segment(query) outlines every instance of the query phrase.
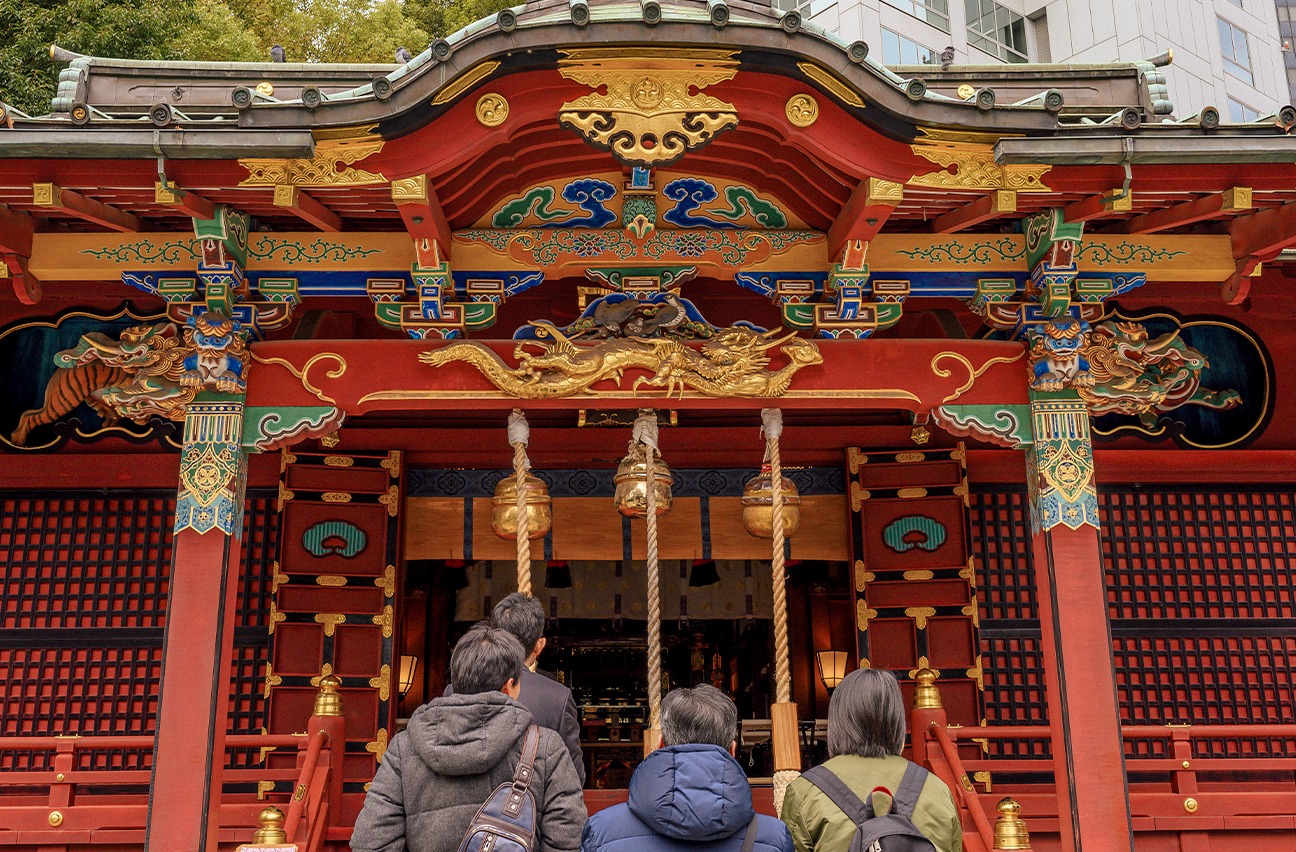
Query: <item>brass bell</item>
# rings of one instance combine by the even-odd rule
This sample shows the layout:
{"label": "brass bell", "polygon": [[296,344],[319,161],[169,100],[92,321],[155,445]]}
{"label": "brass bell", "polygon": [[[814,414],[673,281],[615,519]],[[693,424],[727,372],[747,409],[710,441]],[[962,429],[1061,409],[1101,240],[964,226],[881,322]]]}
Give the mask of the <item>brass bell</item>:
{"label": "brass bell", "polygon": [[[760,474],[745,484],[741,500],[743,523],[748,533],[753,536],[766,539],[773,539],[773,512],[772,475],[768,467],[763,467]],[[800,520],[800,496],[796,485],[789,478],[781,477],[781,497],[783,505],[783,531],[785,537],[790,537],[798,531]]]}
{"label": "brass bell", "polygon": [[[536,476],[527,474],[524,479],[524,490],[526,495],[527,535],[529,540],[543,539],[550,529],[552,521],[552,507],[546,484]],[[502,539],[517,540],[517,507],[516,474],[502,479],[496,486],[492,502],[492,528],[494,533]]]}
{"label": "brass bell", "polygon": [[[622,515],[641,519],[647,517],[647,470],[646,451],[641,443],[632,442],[625,457],[621,461],[614,478],[616,507]],[[653,467],[653,480],[656,515],[661,517],[671,509],[673,479],[667,464],[660,456],[654,454]]]}

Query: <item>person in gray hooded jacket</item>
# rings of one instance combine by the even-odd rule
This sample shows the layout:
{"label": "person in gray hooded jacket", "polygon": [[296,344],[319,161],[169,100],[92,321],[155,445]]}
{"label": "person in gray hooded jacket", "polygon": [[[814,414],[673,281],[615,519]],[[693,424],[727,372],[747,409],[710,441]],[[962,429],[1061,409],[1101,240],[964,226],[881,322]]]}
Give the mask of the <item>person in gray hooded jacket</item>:
{"label": "person in gray hooded jacket", "polygon": [[[525,654],[519,641],[507,631],[481,623],[471,628],[453,649],[450,667],[455,694],[434,699],[414,712],[406,730],[396,735],[383,757],[356,822],[351,841],[352,852],[456,852],[477,810],[500,784],[511,781],[533,715],[517,701]],[[577,852],[587,814],[577,776],[563,739],[554,731],[541,727],[530,790],[536,802],[537,837],[534,852]]]}

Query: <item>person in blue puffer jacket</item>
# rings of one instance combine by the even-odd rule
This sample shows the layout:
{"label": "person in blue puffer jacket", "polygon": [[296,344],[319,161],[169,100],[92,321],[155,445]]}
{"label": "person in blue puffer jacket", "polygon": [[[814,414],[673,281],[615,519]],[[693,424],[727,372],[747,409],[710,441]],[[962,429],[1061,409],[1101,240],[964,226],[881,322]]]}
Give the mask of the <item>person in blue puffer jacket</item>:
{"label": "person in blue puffer jacket", "polygon": [[636,769],[630,781],[628,801],[593,814],[584,828],[580,852],[696,852],[704,848],[709,852],[793,852],[793,843],[786,825],[774,817],[754,814],[750,784],[735,757],[738,712],[733,701],[711,685],[672,690],[662,701],[662,748],[655,750]]}

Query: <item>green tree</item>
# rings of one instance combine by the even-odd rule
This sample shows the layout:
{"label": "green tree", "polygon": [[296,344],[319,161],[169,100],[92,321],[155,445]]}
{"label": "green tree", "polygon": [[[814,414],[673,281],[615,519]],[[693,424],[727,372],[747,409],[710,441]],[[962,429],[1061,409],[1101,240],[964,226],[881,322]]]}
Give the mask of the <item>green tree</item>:
{"label": "green tree", "polygon": [[0,99],[30,114],[47,114],[62,65],[49,56],[50,45],[56,44],[78,53],[139,59],[173,59],[179,57],[172,45],[191,17],[188,0],[0,0]]}
{"label": "green tree", "polygon": [[433,38],[446,37],[471,23],[483,18],[492,17],[499,11],[517,4],[503,0],[405,0],[404,13]]}

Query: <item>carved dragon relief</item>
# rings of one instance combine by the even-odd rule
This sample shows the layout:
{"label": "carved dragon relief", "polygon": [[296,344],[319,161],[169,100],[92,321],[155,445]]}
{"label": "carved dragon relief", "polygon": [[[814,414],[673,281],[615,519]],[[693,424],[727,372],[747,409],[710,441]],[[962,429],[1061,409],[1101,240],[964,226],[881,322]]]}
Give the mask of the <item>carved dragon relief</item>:
{"label": "carved dragon relief", "polygon": [[[510,368],[500,356],[479,342],[461,342],[420,354],[419,361],[437,368],[454,361],[468,362],[504,393],[524,399],[561,398],[589,392],[595,384],[610,379],[619,389],[625,371],[633,369],[649,370],[653,375],[638,377],[631,387],[636,393],[640,387],[665,389],[667,396],[690,389],[708,397],[778,397],[786,392],[797,370],[823,362],[816,344],[790,334],[776,339],[775,332],[763,332],[741,327],[720,330],[697,351],[675,340],[635,338],[605,340],[593,345],[578,345],[549,321],[534,321],[538,338],[551,337],[555,342],[546,344],[536,340],[520,341],[513,352],[519,366]],[[790,362],[779,370],[767,369],[771,360],[767,353],[776,347]],[[528,352],[528,347],[540,347],[540,352]]]}

